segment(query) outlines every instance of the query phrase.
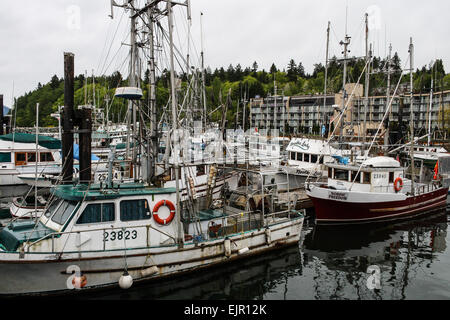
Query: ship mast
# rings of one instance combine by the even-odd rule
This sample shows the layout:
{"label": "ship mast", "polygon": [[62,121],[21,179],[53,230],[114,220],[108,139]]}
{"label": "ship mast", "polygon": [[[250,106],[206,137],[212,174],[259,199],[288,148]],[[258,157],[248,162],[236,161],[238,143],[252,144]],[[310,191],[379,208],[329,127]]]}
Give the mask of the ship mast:
{"label": "ship mast", "polygon": [[[324,86],[324,93],[323,110],[322,121],[322,125],[320,130],[322,131],[322,128],[325,124],[326,104],[327,96],[327,88],[328,68],[328,64],[329,50],[329,46],[330,26],[330,22],[328,22],[327,35],[326,54],[325,67]],[[325,138],[324,135],[323,138]]]}
{"label": "ship mast", "polygon": [[414,59],[413,61],[414,55],[414,46],[412,40],[412,36],[410,39],[409,54],[410,52],[410,91],[410,127],[411,143],[410,147],[411,169],[411,193],[414,197],[415,193],[414,188],[414,176],[415,172],[414,157],[414,122],[413,115],[414,117],[413,108],[413,79]]}
{"label": "ship mast", "polygon": [[369,63],[368,63],[371,57],[371,53],[369,50],[368,37],[369,33],[368,22],[368,15],[366,12],[365,17],[365,60],[367,67],[367,69],[365,73],[365,88],[364,111],[363,134],[363,136],[362,151],[365,152],[366,137],[367,133],[366,134],[367,128],[367,113],[369,101],[369,90],[370,72]]}
{"label": "ship mast", "polygon": [[428,146],[432,145],[431,144],[431,120],[433,101],[433,92],[434,82],[433,75],[432,73],[431,82],[430,101],[429,107],[428,118]]}
{"label": "ship mast", "polygon": [[344,50],[343,52],[344,56],[343,81],[343,90],[341,115],[340,126],[340,130],[339,143],[342,143],[343,137],[343,133],[345,117],[344,112],[345,107],[346,103],[346,89],[347,67],[348,55],[349,50],[347,49],[350,42],[351,37],[349,37],[346,33],[345,38],[345,40],[340,42],[340,44],[344,46]]}
{"label": "ship mast", "polygon": [[[392,71],[391,70],[391,60],[392,50],[392,46],[390,43],[389,48],[389,53],[387,59],[387,81],[386,102],[386,108],[390,108],[390,95],[391,75]],[[387,154],[389,142],[389,118],[391,111],[390,109],[388,115],[386,122],[386,125],[384,139],[385,151],[385,155]]]}
{"label": "ship mast", "polygon": [[[148,27],[149,31],[148,35],[149,47],[149,62],[148,60],[149,67],[149,86],[150,92],[149,96],[150,124],[150,130],[151,150],[149,153],[148,178],[148,182],[152,181],[156,174],[156,163],[158,155],[158,140],[157,121],[156,98],[156,80],[155,67],[156,69],[155,60],[154,33],[154,17],[153,10],[149,8],[147,13],[148,19]],[[146,3],[149,4],[150,0]]]}

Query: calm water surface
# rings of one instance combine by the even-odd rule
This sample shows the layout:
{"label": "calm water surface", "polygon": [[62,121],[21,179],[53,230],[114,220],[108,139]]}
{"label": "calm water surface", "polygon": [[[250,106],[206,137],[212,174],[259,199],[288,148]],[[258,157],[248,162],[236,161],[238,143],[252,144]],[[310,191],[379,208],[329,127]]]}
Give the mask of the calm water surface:
{"label": "calm water surface", "polygon": [[[442,211],[426,219],[413,220],[406,223],[364,227],[322,227],[309,224],[304,227],[302,240],[299,246],[290,247],[276,252],[227,266],[204,271],[168,281],[138,285],[126,291],[118,289],[83,298],[106,299],[199,300],[217,299],[250,300],[329,300],[333,299],[366,300],[441,299],[450,299],[450,237],[447,232],[450,219],[449,212]],[[380,289],[369,289],[367,283],[370,274],[366,272],[370,266],[377,266],[380,271]]]}

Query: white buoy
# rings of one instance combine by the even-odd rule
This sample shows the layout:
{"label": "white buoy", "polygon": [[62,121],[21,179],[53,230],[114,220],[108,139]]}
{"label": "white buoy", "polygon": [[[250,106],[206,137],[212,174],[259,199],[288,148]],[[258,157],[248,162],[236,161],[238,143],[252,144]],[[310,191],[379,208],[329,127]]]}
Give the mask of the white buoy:
{"label": "white buoy", "polygon": [[126,270],[123,275],[119,278],[119,286],[123,289],[128,289],[132,286],[133,282],[133,279],[131,275],[130,276]]}

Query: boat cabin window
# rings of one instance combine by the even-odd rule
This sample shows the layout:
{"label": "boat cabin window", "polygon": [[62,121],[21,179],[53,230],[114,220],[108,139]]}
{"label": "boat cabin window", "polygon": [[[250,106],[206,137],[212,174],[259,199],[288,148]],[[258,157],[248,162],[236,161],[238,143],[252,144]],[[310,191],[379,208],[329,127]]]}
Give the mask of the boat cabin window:
{"label": "boat cabin window", "polygon": [[121,201],[120,206],[120,217],[121,221],[132,221],[150,219],[151,217],[151,212],[147,200],[129,200]]}
{"label": "boat cabin window", "polygon": [[329,167],[328,170],[328,178],[333,179],[333,168]]}
{"label": "boat cabin window", "polygon": [[[361,172],[355,171],[351,171],[351,181],[356,183],[360,183],[361,179]],[[356,177],[356,181],[355,179]]]}
{"label": "boat cabin window", "polygon": [[0,152],[0,163],[10,163],[11,161],[11,153],[5,152]]}
{"label": "boat cabin window", "polygon": [[51,205],[48,208],[44,215],[48,218],[54,213],[56,209],[62,201],[62,199],[57,199],[53,201],[52,201]]}
{"label": "boat cabin window", "polygon": [[115,210],[114,203],[99,203],[97,204],[90,204],[85,208],[83,212],[78,219],[76,223],[79,224],[97,223],[115,221]]}
{"label": "boat cabin window", "polygon": [[296,153],[294,152],[290,152],[290,159],[292,160],[296,160]]}
{"label": "boat cabin window", "polygon": [[15,153],[15,164],[18,165],[25,165],[26,163],[26,153],[22,152],[19,152]]}
{"label": "boat cabin window", "polygon": [[297,153],[297,161],[303,161],[304,154],[302,153]]}
{"label": "boat cabin window", "polygon": [[36,162],[36,154],[34,153],[27,153],[27,162]]}
{"label": "boat cabin window", "polygon": [[78,203],[78,202],[74,201],[70,201],[64,200],[61,204],[56,210],[51,219],[52,221],[61,225],[63,225],[67,220],[73,212],[76,207]]}
{"label": "boat cabin window", "polygon": [[304,160],[302,161],[307,162],[311,162],[310,159],[310,154],[304,154]]}
{"label": "boat cabin window", "polygon": [[394,181],[394,172],[389,172],[389,183],[393,183]]}
{"label": "boat cabin window", "polygon": [[310,154],[312,155],[310,155],[311,159],[311,163],[317,163],[318,157],[317,155]]}
{"label": "boat cabin window", "polygon": [[335,168],[334,173],[334,179],[338,180],[347,181],[348,181],[349,175],[349,171],[347,170],[339,169]]}
{"label": "boat cabin window", "polygon": [[204,165],[200,165],[196,167],[197,171],[196,170],[196,175],[199,176],[206,174],[206,166]]}
{"label": "boat cabin window", "polygon": [[40,154],[40,161],[43,162],[50,162],[54,161],[54,159],[52,153],[48,152],[43,152],[41,153]]}
{"label": "boat cabin window", "polygon": [[371,184],[371,173],[369,172],[363,172],[363,183],[366,184]]}

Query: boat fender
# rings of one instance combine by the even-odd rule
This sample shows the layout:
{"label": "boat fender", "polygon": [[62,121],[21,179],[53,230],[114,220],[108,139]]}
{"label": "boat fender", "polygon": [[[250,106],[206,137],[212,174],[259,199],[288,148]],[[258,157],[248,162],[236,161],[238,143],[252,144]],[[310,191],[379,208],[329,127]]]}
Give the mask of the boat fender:
{"label": "boat fender", "polygon": [[150,276],[154,274],[158,273],[159,270],[157,266],[154,266],[141,270],[141,274],[143,277]]}
{"label": "boat fender", "polygon": [[[171,201],[167,200],[160,200],[155,206],[153,210],[153,217],[158,224],[164,225],[168,224],[174,219],[175,215],[175,207]],[[170,216],[165,219],[161,219],[157,213],[161,206],[167,206],[170,210]]]}
{"label": "boat fender", "polygon": [[265,229],[266,241],[268,245],[271,243],[271,230],[268,228]]}
{"label": "boat fender", "polygon": [[128,289],[132,286],[133,282],[133,279],[131,275],[130,276],[126,270],[121,277],[119,279],[119,284],[120,288],[124,289]]}
{"label": "boat fender", "polygon": [[246,253],[246,252],[250,250],[248,249],[250,248],[246,247],[241,249],[237,252],[240,254]]}
{"label": "boat fender", "polygon": [[231,240],[227,238],[224,241],[224,247],[225,255],[226,257],[230,257],[231,255]]}
{"label": "boat fender", "polygon": [[394,189],[397,194],[400,190],[402,190],[403,186],[403,181],[399,176],[394,182]]}
{"label": "boat fender", "polygon": [[74,277],[72,279],[72,284],[74,288],[80,289],[84,287],[87,283],[87,277],[81,273],[76,272]]}

